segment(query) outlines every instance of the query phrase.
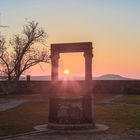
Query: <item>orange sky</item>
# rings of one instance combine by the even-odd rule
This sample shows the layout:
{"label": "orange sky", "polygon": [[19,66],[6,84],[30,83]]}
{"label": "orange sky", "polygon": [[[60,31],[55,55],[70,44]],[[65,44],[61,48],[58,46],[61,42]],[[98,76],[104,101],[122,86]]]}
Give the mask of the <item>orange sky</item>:
{"label": "orange sky", "polygon": [[[25,22],[25,19],[38,21],[48,34],[47,44],[49,47],[51,43],[88,42],[93,42],[94,51],[93,64],[93,76],[96,76],[111,73],[129,77],[140,78],[140,38],[139,40],[140,34],[140,1],[138,0],[84,0],[29,0],[20,1],[18,0],[5,0],[0,2],[0,7],[2,15],[2,24],[9,25],[9,29],[1,29],[1,33],[7,35],[5,36],[10,36],[15,33],[19,33],[21,29]],[[72,75],[84,75],[84,59],[81,54],[61,55],[60,66],[60,71],[63,71],[63,69],[70,69]],[[42,67],[44,72],[37,66],[31,69],[27,74],[36,75],[46,75],[50,74],[51,69],[50,64],[43,64]],[[63,60],[63,65],[61,64]]]}

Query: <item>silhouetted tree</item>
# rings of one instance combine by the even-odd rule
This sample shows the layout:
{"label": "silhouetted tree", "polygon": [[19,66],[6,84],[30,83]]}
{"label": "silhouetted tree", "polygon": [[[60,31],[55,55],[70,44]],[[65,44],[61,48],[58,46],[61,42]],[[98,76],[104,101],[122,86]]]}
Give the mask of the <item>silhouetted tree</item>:
{"label": "silhouetted tree", "polygon": [[0,69],[3,74],[6,75],[9,81],[12,80],[19,80],[19,78],[26,70],[35,65],[41,62],[49,62],[49,56],[48,47],[45,45],[44,44],[47,37],[47,35],[45,31],[42,28],[38,27],[38,23],[34,21],[29,21],[31,22],[27,22],[27,24],[23,26],[23,30],[22,35],[14,35],[14,37],[10,40],[8,44],[7,45],[4,37],[1,37],[0,42],[0,61],[1,69]]}

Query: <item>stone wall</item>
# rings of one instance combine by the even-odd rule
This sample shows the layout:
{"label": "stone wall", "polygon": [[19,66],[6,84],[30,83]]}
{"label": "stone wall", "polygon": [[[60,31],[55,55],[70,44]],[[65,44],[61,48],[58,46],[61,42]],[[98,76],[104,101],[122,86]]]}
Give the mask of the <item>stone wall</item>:
{"label": "stone wall", "polygon": [[51,82],[49,81],[44,81],[46,82],[42,81],[20,81],[16,82],[10,81],[12,82],[5,81],[1,81],[0,84],[0,94],[33,94],[44,93],[48,93],[50,90],[51,85],[50,87]]}
{"label": "stone wall", "polygon": [[93,81],[93,91],[95,91],[97,93],[109,93],[124,94],[140,94],[140,80],[95,80],[97,81]]}
{"label": "stone wall", "polygon": [[[54,88],[52,85],[51,81],[22,81],[16,82],[0,81],[0,94],[38,94],[51,94]],[[102,80],[93,80],[93,93],[107,93],[124,94],[140,94],[140,80]],[[84,81],[72,81],[64,82],[60,81],[56,84],[56,87],[59,87],[64,88],[64,83],[66,87],[67,85],[67,92],[71,92],[71,89],[74,89],[75,92],[80,91],[82,91],[84,86]]]}

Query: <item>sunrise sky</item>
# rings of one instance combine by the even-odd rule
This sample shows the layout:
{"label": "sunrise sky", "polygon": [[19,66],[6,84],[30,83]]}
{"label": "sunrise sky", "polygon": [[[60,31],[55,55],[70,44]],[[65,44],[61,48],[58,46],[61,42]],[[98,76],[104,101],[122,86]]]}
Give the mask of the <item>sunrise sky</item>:
{"label": "sunrise sky", "polygon": [[[26,19],[38,21],[48,34],[47,44],[49,47],[51,43],[78,42],[93,42],[94,49],[93,68],[93,76],[97,76],[110,73],[117,74],[124,76],[136,78],[140,78],[140,0],[0,0],[1,24],[10,26],[8,27],[10,28],[0,29],[1,33],[8,37],[21,31],[22,27],[25,23]],[[73,54],[69,54],[61,55],[60,62],[60,74],[65,69],[69,69],[71,75],[84,75],[84,59],[82,53],[75,53]],[[47,65],[41,65],[44,71],[40,70],[39,66],[34,67],[30,71],[30,75],[46,75],[50,74],[51,69],[49,64]]]}

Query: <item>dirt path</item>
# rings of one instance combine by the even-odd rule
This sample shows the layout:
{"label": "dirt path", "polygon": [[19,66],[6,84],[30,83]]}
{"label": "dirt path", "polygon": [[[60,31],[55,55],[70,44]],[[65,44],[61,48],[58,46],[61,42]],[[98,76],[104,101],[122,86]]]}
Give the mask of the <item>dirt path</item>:
{"label": "dirt path", "polygon": [[23,99],[25,100],[21,99],[16,100],[18,99],[8,99],[0,98],[0,112],[5,111],[9,109],[15,108],[16,107],[28,101],[29,100],[27,100]]}
{"label": "dirt path", "polygon": [[101,101],[97,102],[99,103],[103,103],[108,104],[113,103],[113,101],[125,95],[121,94],[118,94],[120,95],[117,95],[111,98],[105,99]]}

